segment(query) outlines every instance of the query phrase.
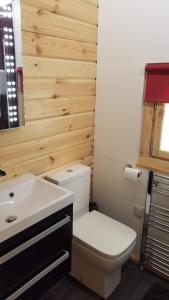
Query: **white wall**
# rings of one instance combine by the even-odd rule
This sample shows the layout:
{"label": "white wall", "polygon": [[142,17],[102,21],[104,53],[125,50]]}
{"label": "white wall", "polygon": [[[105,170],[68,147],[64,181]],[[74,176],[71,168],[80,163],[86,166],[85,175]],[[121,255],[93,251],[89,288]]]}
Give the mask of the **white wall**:
{"label": "white wall", "polygon": [[146,63],[155,62],[169,62],[169,20],[168,16],[169,6],[169,0],[100,0],[99,19],[98,55],[96,118],[95,154],[94,169],[94,198],[97,202],[101,211],[114,218],[134,228],[138,234],[138,241],[136,249],[136,253],[138,256],[142,230],[142,220],[137,219],[134,214],[134,204],[144,205],[147,186],[147,172],[144,172],[141,180],[139,184],[131,183],[123,177],[123,168],[127,163],[131,163],[134,167],[138,159],[141,129],[143,84],[144,82],[144,68]]}

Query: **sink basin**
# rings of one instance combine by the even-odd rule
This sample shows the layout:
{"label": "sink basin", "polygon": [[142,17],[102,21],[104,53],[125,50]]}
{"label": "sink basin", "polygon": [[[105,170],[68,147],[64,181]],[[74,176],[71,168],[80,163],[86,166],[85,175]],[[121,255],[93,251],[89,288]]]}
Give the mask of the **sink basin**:
{"label": "sink basin", "polygon": [[51,183],[31,174],[27,174],[17,178],[4,183],[0,184],[0,243],[30,226],[54,213],[72,203],[73,203],[74,195],[72,192]]}

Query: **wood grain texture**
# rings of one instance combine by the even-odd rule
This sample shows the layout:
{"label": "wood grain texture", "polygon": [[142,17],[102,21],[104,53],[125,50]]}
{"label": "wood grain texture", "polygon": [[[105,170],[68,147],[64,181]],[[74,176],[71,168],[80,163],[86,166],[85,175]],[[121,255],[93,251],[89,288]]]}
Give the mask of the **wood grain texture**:
{"label": "wood grain texture", "polygon": [[149,156],[150,154],[151,148],[150,150],[151,145],[151,141],[153,132],[153,122],[154,108],[154,104],[152,103],[145,103],[144,106],[142,128],[141,144],[140,153],[141,156]]}
{"label": "wood grain texture", "polygon": [[49,58],[45,58],[29,56],[24,56],[24,74],[26,78],[79,78],[94,79],[96,76],[96,64],[91,62],[74,61],[70,60],[53,59]]}
{"label": "wood grain texture", "polygon": [[[42,173],[67,164],[73,161],[79,160],[83,161],[85,157],[92,155],[93,151],[93,145],[90,143],[86,144],[83,144],[79,146],[74,147],[70,147],[70,148],[64,151],[58,151],[45,156],[42,156],[38,158],[24,161],[25,162],[19,162],[18,164],[14,164],[7,166],[2,164],[2,168],[6,168],[5,169],[7,173],[7,177],[4,180],[11,179],[9,178],[15,177],[27,172],[28,169],[30,173],[37,175],[39,175]],[[3,177],[1,181],[3,181],[4,179]]]}
{"label": "wood grain texture", "polygon": [[94,128],[90,127],[84,129],[78,130],[71,132],[46,137],[42,137],[25,142],[7,146],[0,148],[0,166],[4,165],[11,165],[28,160],[37,158],[52,153],[54,148],[58,151],[71,148],[71,147],[86,143],[93,142],[94,136]]}
{"label": "wood grain texture", "polygon": [[28,5],[39,8],[40,9],[44,9],[50,12],[67,17],[78,20],[95,25],[97,25],[98,14],[96,9],[97,3],[97,1],[93,1],[73,0],[47,0],[49,1],[43,0],[35,0],[37,1],[31,0],[22,0],[22,4]]}
{"label": "wood grain texture", "polygon": [[92,167],[93,160],[94,123],[95,119],[94,111],[95,107],[96,83],[95,79],[96,73],[97,14],[98,10],[96,0],[51,0],[47,1],[43,0],[22,0],[21,3],[23,52],[24,68],[24,80],[25,110],[26,122],[25,126],[12,130],[0,132],[0,168],[6,170],[7,177],[0,178],[0,182],[5,181],[16,176],[24,174],[28,172],[39,175],[54,169],[59,169],[75,163],[83,163]]}
{"label": "wood grain texture", "polygon": [[24,82],[25,90],[25,98],[31,99],[44,98],[52,98],[72,96],[89,96],[96,95],[96,81],[94,80],[87,80],[89,79],[84,80],[74,79],[76,80],[62,79],[31,79],[25,78]]}
{"label": "wood grain texture", "polygon": [[48,118],[60,116],[64,116],[83,112],[87,112],[94,111],[95,107],[95,97],[91,96],[87,96],[89,97],[81,97],[57,98],[41,99],[25,100],[25,117],[27,121],[34,120]]}
{"label": "wood grain texture", "polygon": [[160,150],[160,144],[162,128],[164,112],[164,104],[144,103],[143,123],[142,130],[141,144],[140,155],[139,161],[137,162],[137,166],[144,169],[169,174],[169,156],[168,152],[164,152]]}
{"label": "wood grain texture", "polygon": [[55,37],[48,36],[40,34],[23,31],[23,47],[24,45],[23,51],[24,55],[28,56],[34,56],[50,58],[63,59],[73,60],[88,61],[95,61],[96,59],[96,45],[94,44],[87,43],[69,40],[64,39]]}
{"label": "wood grain texture", "polygon": [[141,156],[137,164],[137,167],[142,168],[147,170],[151,170],[156,172],[168,174],[169,176],[169,161],[158,159],[153,157]]}
{"label": "wood grain texture", "polygon": [[97,0],[82,0],[80,1],[86,2],[93,5],[97,7],[98,6],[98,2],[100,1]]}
{"label": "wood grain texture", "polygon": [[22,5],[22,29],[26,31],[34,32],[67,39],[79,41],[92,43],[96,44],[97,34],[97,27],[89,24],[55,14],[42,9],[35,8],[30,6]]}
{"label": "wood grain texture", "polygon": [[[83,160],[80,159],[76,161],[74,161],[70,163],[66,164],[63,166],[57,167],[52,170],[53,171],[59,171],[65,168],[68,168],[74,165],[75,164],[81,164],[81,163],[91,167],[92,170],[93,166],[93,155],[90,155],[90,156],[83,158]],[[44,177],[50,173],[52,172],[50,171],[46,171],[48,172],[45,172],[41,174],[40,175],[41,178],[46,178]]]}
{"label": "wood grain texture", "polygon": [[1,132],[1,137],[4,143],[0,143],[0,148],[4,147],[4,145],[9,146],[7,145],[12,145],[25,142],[30,140],[35,139],[42,137],[48,137],[50,136],[68,132],[75,130],[82,129],[95,126],[94,125],[94,113],[92,112],[87,112],[89,113],[84,113],[73,115],[62,117],[52,118],[26,122],[26,126],[18,128],[14,130],[5,131]]}

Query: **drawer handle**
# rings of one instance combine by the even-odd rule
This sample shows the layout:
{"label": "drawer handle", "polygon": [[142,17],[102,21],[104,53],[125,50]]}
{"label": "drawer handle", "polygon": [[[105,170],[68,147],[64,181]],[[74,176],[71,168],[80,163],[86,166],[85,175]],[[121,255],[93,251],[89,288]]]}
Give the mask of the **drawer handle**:
{"label": "drawer handle", "polygon": [[63,262],[67,259],[69,258],[69,253],[68,251],[64,251],[64,253],[60,258],[55,261],[42,271],[26,283],[12,294],[5,300],[13,300],[20,296],[23,293],[31,287],[41,279],[47,275],[47,274],[53,270]]}
{"label": "drawer handle", "polygon": [[70,222],[70,216],[68,215],[66,215],[65,218],[60,221],[52,226],[48,228],[42,232],[35,236],[30,239],[12,250],[4,255],[0,257],[0,265],[7,261],[13,257],[20,253],[31,246],[32,245],[36,243],[52,233],[60,228],[66,224]]}

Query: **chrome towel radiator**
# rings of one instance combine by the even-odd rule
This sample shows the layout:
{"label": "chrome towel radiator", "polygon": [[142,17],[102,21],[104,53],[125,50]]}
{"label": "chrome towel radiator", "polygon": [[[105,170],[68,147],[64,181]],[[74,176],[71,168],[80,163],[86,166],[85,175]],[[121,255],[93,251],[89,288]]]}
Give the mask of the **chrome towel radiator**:
{"label": "chrome towel radiator", "polygon": [[145,216],[144,220],[141,253],[141,266],[149,269],[163,276],[169,280],[169,177],[161,175],[156,173],[150,172],[149,180],[149,184],[146,202]]}

